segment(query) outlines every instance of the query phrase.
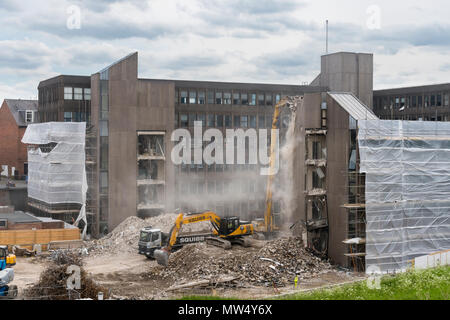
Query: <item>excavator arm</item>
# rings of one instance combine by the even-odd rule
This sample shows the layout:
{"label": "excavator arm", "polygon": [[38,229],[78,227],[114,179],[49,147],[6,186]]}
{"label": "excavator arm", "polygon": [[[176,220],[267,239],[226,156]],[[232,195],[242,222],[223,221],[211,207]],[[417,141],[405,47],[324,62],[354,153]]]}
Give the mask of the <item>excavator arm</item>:
{"label": "excavator arm", "polygon": [[170,253],[177,240],[180,231],[183,225],[188,224],[205,221],[210,221],[214,229],[213,231],[214,237],[207,238],[207,242],[220,246],[225,249],[231,248],[231,242],[248,245],[248,241],[242,239],[243,236],[247,236],[254,233],[254,229],[252,224],[242,224],[238,217],[222,218],[218,216],[215,212],[209,211],[198,214],[184,216],[181,212],[177,217],[173,226],[169,234],[169,240],[168,245],[160,250],[154,250],[154,256],[158,263],[161,265],[167,266]]}
{"label": "excavator arm", "polygon": [[[270,233],[274,231],[274,224],[272,210],[272,185],[275,178],[274,172],[276,164],[276,153],[277,141],[272,138],[271,141],[269,168],[269,173],[267,177],[266,194],[266,207],[264,215],[264,226],[265,232]],[[283,107],[287,106],[292,109],[293,103],[291,98],[285,97],[280,100],[276,105],[274,109],[273,119],[272,124],[272,130],[279,129],[279,122],[281,113]]]}
{"label": "excavator arm", "polygon": [[173,227],[169,235],[169,242],[166,248],[167,251],[170,251],[176,242],[179,233],[183,225],[188,224],[205,221],[210,221],[217,233],[219,229],[221,218],[213,212],[209,211],[203,213],[185,217],[183,213],[180,213],[176,219]]}
{"label": "excavator arm", "polygon": [[199,214],[191,215],[185,217],[183,213],[180,213],[176,219],[174,225],[171,230],[169,236],[169,241],[168,245],[160,250],[155,250],[154,255],[155,258],[160,265],[167,266],[168,262],[169,255],[173,247],[177,240],[178,235],[183,225],[188,224],[205,221],[210,221],[213,226],[215,230],[215,234],[218,234],[221,218],[213,212],[209,211]]}

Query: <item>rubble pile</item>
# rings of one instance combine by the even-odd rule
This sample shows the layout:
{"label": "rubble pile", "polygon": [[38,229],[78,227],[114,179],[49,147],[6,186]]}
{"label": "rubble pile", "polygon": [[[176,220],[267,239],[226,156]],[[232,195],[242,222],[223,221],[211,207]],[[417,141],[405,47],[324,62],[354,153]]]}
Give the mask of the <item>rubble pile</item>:
{"label": "rubble pile", "polygon": [[[55,250],[49,257],[50,262],[46,269],[41,273],[39,281],[31,287],[24,290],[24,295],[27,299],[50,300],[62,300],[85,299],[97,299],[99,292],[103,292],[105,298],[109,297],[106,289],[96,284],[87,274],[83,267],[83,262],[80,256],[76,253],[70,250]],[[75,274],[68,269],[69,266],[78,266],[80,271],[80,282],[81,288],[68,289],[68,279]],[[75,281],[70,282],[76,285]]]}
{"label": "rubble pile", "polygon": [[[149,227],[161,229],[164,232],[168,233],[174,224],[178,214],[167,213],[158,216],[142,219],[136,216],[130,216],[117,226],[114,230],[104,237],[98,240],[88,241],[84,242],[84,246],[88,251],[88,253],[101,254],[112,254],[128,252],[132,253],[136,253],[138,249],[139,235],[141,229],[145,227]],[[199,222],[199,223],[183,226],[181,233],[197,231],[208,231],[211,229],[209,222]]]}
{"label": "rubble pile", "polygon": [[307,279],[332,270],[332,266],[328,263],[313,255],[305,249],[300,238],[289,237],[267,242],[259,251],[237,250],[224,251],[218,256],[207,255],[207,245],[203,243],[185,246],[170,256],[168,268],[157,268],[153,269],[153,275],[159,277],[177,279],[177,281],[186,282],[198,279],[211,279],[224,276],[237,276],[241,281],[261,286],[274,286],[281,287],[292,283],[296,275],[301,279]]}

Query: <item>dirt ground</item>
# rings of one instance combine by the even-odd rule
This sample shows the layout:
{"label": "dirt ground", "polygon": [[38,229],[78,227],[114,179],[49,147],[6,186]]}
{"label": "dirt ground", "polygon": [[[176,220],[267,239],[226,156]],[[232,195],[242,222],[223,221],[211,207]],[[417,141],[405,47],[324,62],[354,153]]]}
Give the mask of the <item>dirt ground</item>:
{"label": "dirt ground", "polygon": [[[243,299],[256,299],[294,291],[292,286],[280,288],[270,287],[263,287],[246,284],[245,279],[241,279],[238,284],[231,287],[218,287],[214,289],[185,289],[185,291],[167,291],[174,281],[165,280],[152,276],[150,271],[155,268],[161,268],[154,260],[150,260],[136,252],[119,253],[100,255],[89,255],[84,257],[85,269],[97,283],[109,289],[116,298],[133,299],[170,299],[190,295],[216,295],[224,297],[233,297]],[[15,268],[15,278],[13,283],[19,287],[19,299],[23,297],[22,293],[25,288],[38,281],[40,274],[48,262],[44,257],[18,257]],[[361,278],[357,275],[337,270],[332,270],[311,279],[299,281],[298,289],[306,289],[315,288],[352,281]],[[217,256],[223,254],[223,249],[212,247],[208,249],[208,253]],[[242,250],[260,250],[256,248],[244,248],[235,245],[232,250],[238,252]]]}

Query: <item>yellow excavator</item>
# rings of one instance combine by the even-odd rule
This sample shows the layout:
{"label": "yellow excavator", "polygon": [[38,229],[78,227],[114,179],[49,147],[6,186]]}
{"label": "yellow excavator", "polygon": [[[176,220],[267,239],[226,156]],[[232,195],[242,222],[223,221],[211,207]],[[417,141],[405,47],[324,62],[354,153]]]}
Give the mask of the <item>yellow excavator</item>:
{"label": "yellow excavator", "polygon": [[[230,249],[232,244],[239,244],[246,247],[252,245],[249,239],[245,237],[254,234],[254,228],[252,224],[241,221],[238,217],[220,217],[215,213],[211,211],[206,212],[200,213],[185,216],[182,212],[179,214],[167,238],[168,242],[166,246],[153,251],[153,256],[160,265],[167,266],[169,257],[173,247],[178,244],[179,245],[182,238],[178,236],[183,225],[204,221],[210,221],[213,227],[213,232],[211,236],[204,238],[207,243],[221,247],[225,249]],[[201,239],[201,235],[190,234],[189,237],[193,239]]]}
{"label": "yellow excavator", "polygon": [[[277,140],[272,138],[271,141],[270,153],[269,170],[269,174],[267,175],[266,196],[266,201],[265,199],[266,206],[263,221],[255,221],[255,231],[260,234],[263,234],[265,238],[272,238],[274,235],[280,228],[275,224],[274,217],[272,210],[272,185],[276,175],[275,173],[276,160],[276,156]],[[295,112],[295,105],[292,97],[284,97],[277,103],[274,109],[273,119],[272,124],[272,130],[276,130],[279,129],[280,116],[283,108],[287,106],[290,110]]]}

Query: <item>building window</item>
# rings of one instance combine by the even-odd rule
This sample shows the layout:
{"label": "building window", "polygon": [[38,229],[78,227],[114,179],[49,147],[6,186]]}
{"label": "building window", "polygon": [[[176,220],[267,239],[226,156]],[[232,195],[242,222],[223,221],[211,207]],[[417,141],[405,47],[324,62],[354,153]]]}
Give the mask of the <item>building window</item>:
{"label": "building window", "polygon": [[64,112],[64,122],[72,122],[72,112]]}
{"label": "building window", "polygon": [[91,100],[91,89],[89,88],[85,88],[84,91],[84,99],[87,100]]}
{"label": "building window", "polygon": [[236,128],[240,127],[240,116],[236,115],[234,117],[234,127]]}
{"label": "building window", "polygon": [[266,94],[266,105],[269,106],[273,105],[272,96],[271,94]]}
{"label": "building window", "polygon": [[83,89],[81,88],[74,88],[74,100],[81,100],[83,99],[83,95],[82,93]]}
{"label": "building window", "polygon": [[270,116],[266,116],[266,127],[268,128],[272,128],[272,118]]}
{"label": "building window", "polygon": [[215,98],[216,96],[216,104],[222,104],[223,100],[222,102],[222,92],[216,92]]}
{"label": "building window", "polygon": [[418,96],[418,107],[422,107],[422,103],[423,99],[422,96]]}
{"label": "building window", "polygon": [[232,120],[231,115],[225,115],[225,127],[227,128],[231,128],[232,126]]}
{"label": "building window", "polygon": [[430,107],[431,106],[436,106],[436,97],[435,95],[431,95]]}
{"label": "building window", "polygon": [[33,123],[34,121],[34,111],[27,110],[26,112],[26,116],[25,119],[26,123]]}
{"label": "building window", "polygon": [[231,103],[231,93],[225,92],[224,95],[224,104],[230,105]]}
{"label": "building window", "polygon": [[235,105],[239,105],[240,103],[240,94],[238,93],[233,93],[233,104]]}
{"label": "building window", "polygon": [[196,92],[194,91],[190,91],[189,94],[189,103],[192,104],[196,104],[197,102],[196,96]]}
{"label": "building window", "polygon": [[265,128],[265,116],[263,115],[259,115],[258,123],[258,127],[261,128]]}
{"label": "building window", "polygon": [[187,104],[188,102],[188,95],[187,91],[181,91],[180,96],[180,103],[183,104]]}
{"label": "building window", "polygon": [[265,103],[265,98],[264,94],[259,94],[258,97],[258,104],[259,106],[263,106]]}
{"label": "building window", "polygon": [[202,126],[205,127],[206,125],[206,115],[204,114],[198,114],[197,119],[197,121],[201,121],[202,122]]}
{"label": "building window", "polygon": [[188,127],[188,115],[186,114],[181,114],[180,117],[180,126],[183,127]]}
{"label": "building window", "polygon": [[214,104],[214,93],[213,91],[209,91],[207,92],[208,98],[208,104]]}
{"label": "building window", "polygon": [[444,94],[444,106],[449,106],[449,94]]}
{"label": "building window", "polygon": [[429,102],[429,96],[427,95],[426,94],[425,99],[424,106],[427,107],[429,107],[430,103]]}
{"label": "building window", "polygon": [[215,115],[213,114],[209,114],[208,117],[208,127],[215,127]]}
{"label": "building window", "polygon": [[412,106],[414,109],[417,105],[417,96],[413,96],[412,99]]}
{"label": "building window", "polygon": [[250,116],[250,127],[252,128],[256,128],[256,116]]}
{"label": "building window", "polygon": [[205,104],[205,93],[204,91],[200,91],[199,93],[198,91],[198,104]]}
{"label": "building window", "polygon": [[246,93],[242,93],[241,96],[241,101],[242,105],[248,105],[248,94]]}
{"label": "building window", "polygon": [[437,96],[437,104],[438,108],[440,106],[442,106],[442,96],[443,95],[439,94]]}
{"label": "building window", "polygon": [[73,98],[72,87],[64,87],[64,99],[67,100],[72,100]]}
{"label": "building window", "polygon": [[217,127],[223,127],[224,116],[222,115],[217,115],[216,118],[216,123]]}
{"label": "building window", "polygon": [[241,128],[242,127],[247,128],[248,126],[248,116],[241,116],[240,121]]}
{"label": "building window", "polygon": [[254,106],[256,106],[256,94],[251,94],[250,99],[249,105]]}
{"label": "building window", "polygon": [[275,98],[275,103],[278,103],[281,99],[281,95],[279,94],[277,94]]}
{"label": "building window", "polygon": [[189,116],[189,125],[190,127],[194,127],[194,123],[197,119],[197,115],[194,113],[190,113]]}

